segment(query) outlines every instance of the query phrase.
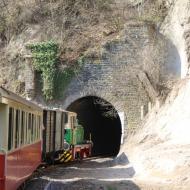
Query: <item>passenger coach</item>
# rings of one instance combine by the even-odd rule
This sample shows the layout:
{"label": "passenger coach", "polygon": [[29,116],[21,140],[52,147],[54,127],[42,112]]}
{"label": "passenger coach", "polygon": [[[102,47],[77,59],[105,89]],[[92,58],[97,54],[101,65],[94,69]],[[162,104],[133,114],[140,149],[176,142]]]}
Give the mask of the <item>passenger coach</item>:
{"label": "passenger coach", "polygon": [[41,134],[42,132],[42,124],[43,110],[38,106],[1,87],[0,88],[0,190],[9,190],[16,189],[24,182],[26,178],[30,176],[33,171],[39,166],[41,162],[42,142]]}

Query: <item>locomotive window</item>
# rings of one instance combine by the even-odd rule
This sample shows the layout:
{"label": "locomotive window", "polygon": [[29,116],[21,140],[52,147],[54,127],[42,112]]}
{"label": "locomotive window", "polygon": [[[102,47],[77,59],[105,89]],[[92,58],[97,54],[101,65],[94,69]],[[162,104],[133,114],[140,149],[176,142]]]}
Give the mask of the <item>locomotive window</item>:
{"label": "locomotive window", "polygon": [[8,150],[11,150],[13,146],[13,134],[14,120],[14,109],[13,108],[9,108],[9,126],[8,141]]}
{"label": "locomotive window", "polygon": [[76,121],[75,117],[74,116],[72,117],[73,129],[75,127]]}
{"label": "locomotive window", "polygon": [[73,116],[71,116],[70,119],[71,128],[74,128],[75,121],[75,117]]}
{"label": "locomotive window", "polygon": [[73,119],[72,121],[72,116],[70,116],[70,125],[72,129],[73,127],[73,122],[72,124]]}
{"label": "locomotive window", "polygon": [[65,124],[68,123],[68,113],[63,114],[65,115],[64,120]]}
{"label": "locomotive window", "polygon": [[16,110],[16,119],[15,132],[15,148],[18,148],[19,146],[19,132],[20,118],[20,110]]}

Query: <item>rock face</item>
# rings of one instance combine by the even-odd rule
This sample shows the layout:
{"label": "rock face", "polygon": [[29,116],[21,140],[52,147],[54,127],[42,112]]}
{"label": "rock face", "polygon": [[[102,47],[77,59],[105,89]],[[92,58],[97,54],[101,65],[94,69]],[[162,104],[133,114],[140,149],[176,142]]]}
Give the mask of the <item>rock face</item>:
{"label": "rock face", "polygon": [[189,33],[190,27],[190,4],[189,0],[178,0],[176,1],[172,1],[170,2],[172,6],[170,8],[169,13],[161,27],[161,32],[171,40],[176,47],[178,51],[180,57],[181,63],[181,77],[184,78],[188,75],[189,75],[189,62],[190,60],[189,55],[190,37]]}
{"label": "rock face", "polygon": [[179,186],[179,189],[188,189],[190,186],[190,167],[189,169],[190,163],[189,159],[190,155],[189,147],[190,143],[189,132],[190,113],[189,111],[190,81],[188,76],[189,68],[189,32],[190,28],[189,21],[190,2],[185,0],[176,0],[173,4],[169,13],[161,28],[163,33],[169,37],[177,48],[181,60],[182,68],[182,77],[185,78],[177,83],[164,104],[160,109],[154,108],[148,116],[141,129],[137,133],[129,139],[128,144],[123,150],[129,155],[129,161],[133,162],[137,177],[144,181],[149,180],[159,184],[165,183],[170,184],[172,190],[174,186]]}
{"label": "rock face", "polygon": [[129,157],[129,161],[133,164],[136,174],[137,178],[149,183],[149,181],[153,181],[156,183],[167,183],[174,186],[170,187],[181,185],[180,189],[186,188],[190,186],[190,167],[190,159],[189,161],[190,154],[189,125],[190,119],[189,107],[190,83],[189,79],[185,79],[179,82],[174,89],[168,98],[164,106],[159,109],[154,108],[147,118],[144,124],[140,130],[135,135],[130,137],[127,142],[123,150]]}

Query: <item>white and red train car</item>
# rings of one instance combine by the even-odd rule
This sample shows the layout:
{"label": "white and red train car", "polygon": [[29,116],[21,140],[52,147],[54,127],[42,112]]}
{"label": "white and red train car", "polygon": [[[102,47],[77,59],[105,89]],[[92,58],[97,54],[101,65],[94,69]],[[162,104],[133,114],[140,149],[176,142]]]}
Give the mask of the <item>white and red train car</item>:
{"label": "white and red train car", "polygon": [[[57,109],[43,109],[37,105],[32,103],[9,91],[1,87],[0,88],[0,190],[16,190],[36,169],[40,165],[42,161],[52,164],[57,162],[60,163],[77,159],[78,158],[90,157],[92,144],[90,143],[75,144],[71,143],[71,144],[65,143],[64,137],[65,135],[65,128],[71,129],[72,133],[77,126],[77,114],[63,110]],[[64,147],[68,144],[67,148]]]}
{"label": "white and red train car", "polygon": [[18,188],[32,173],[41,163],[42,141],[42,126],[43,110],[38,106],[1,87],[0,88],[0,190],[14,190]]}

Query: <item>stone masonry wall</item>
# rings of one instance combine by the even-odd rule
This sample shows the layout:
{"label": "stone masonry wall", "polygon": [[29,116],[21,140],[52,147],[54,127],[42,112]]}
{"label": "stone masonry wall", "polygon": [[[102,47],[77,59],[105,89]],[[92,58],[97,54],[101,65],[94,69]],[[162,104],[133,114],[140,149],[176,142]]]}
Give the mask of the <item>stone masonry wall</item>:
{"label": "stone masonry wall", "polygon": [[[103,44],[99,51],[99,55],[89,54],[85,55],[84,64],[80,72],[72,80],[63,93],[63,97],[53,101],[52,103],[47,105],[39,96],[37,101],[48,106],[55,107],[59,107],[66,109],[70,104],[79,99],[86,96],[96,96],[103,99],[112,104],[117,111],[124,113],[124,130],[125,138],[129,129],[133,129],[139,126],[143,116],[145,116],[152,103],[155,103],[157,93],[148,92],[151,88],[156,91],[156,85],[159,81],[161,71],[160,66],[163,69],[164,62],[158,61],[159,57],[164,57],[162,54],[155,57],[158,58],[153,60],[151,52],[149,52],[150,46],[154,51],[155,39],[155,33],[152,32],[152,26],[141,23],[137,23],[135,24],[127,24],[122,33],[115,38]],[[142,72],[148,82],[148,83],[141,81],[139,76]],[[148,50],[146,55],[146,59],[142,53],[144,49]],[[151,77],[147,76],[149,71],[151,73]],[[152,98],[152,94],[156,94],[156,96]],[[145,69],[144,65],[150,66]],[[151,60],[152,61],[147,62],[144,60]],[[148,87],[144,84],[149,84],[149,87]]]}
{"label": "stone masonry wall", "polygon": [[150,44],[149,28],[141,24],[139,25],[128,25],[123,32],[120,37],[105,44],[103,44],[103,49],[101,53],[101,57],[95,58],[90,57],[86,58],[84,66],[80,73],[72,81],[67,88],[64,99],[60,102],[65,110],[72,102],[73,102],[80,98],[87,96],[96,96],[102,98],[111,103],[115,107],[118,112],[124,112],[125,116],[125,135],[128,129],[136,128],[139,124],[141,122],[142,106],[144,106],[144,113],[146,113],[148,108],[148,103],[150,102],[150,98],[147,93],[137,75],[140,72],[142,72],[141,61],[140,50]]}

